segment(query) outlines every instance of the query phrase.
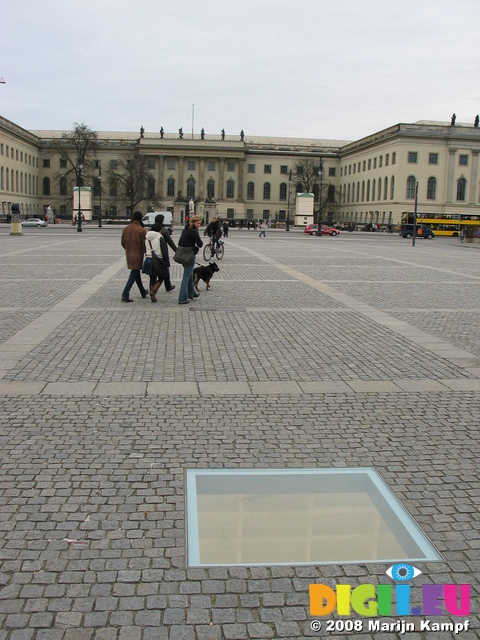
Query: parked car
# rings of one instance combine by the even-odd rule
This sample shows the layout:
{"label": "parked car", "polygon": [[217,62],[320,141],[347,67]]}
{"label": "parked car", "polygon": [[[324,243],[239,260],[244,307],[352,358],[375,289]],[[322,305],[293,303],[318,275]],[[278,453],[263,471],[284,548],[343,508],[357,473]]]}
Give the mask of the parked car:
{"label": "parked car", "polygon": [[[326,235],[335,236],[341,232],[337,229],[326,225],[322,225],[321,230],[322,235]],[[311,235],[318,235],[318,224],[308,224],[305,229],[304,232]]]}
{"label": "parked car", "polygon": [[[416,226],[416,237],[420,237],[426,239],[434,239],[435,235],[431,228],[426,225],[420,224]],[[399,235],[404,238],[412,238],[414,225],[412,224],[402,224],[400,230]]]}
{"label": "parked car", "polygon": [[45,227],[47,227],[49,223],[44,220],[37,218],[32,218],[25,220],[21,223],[23,227],[24,226]]}

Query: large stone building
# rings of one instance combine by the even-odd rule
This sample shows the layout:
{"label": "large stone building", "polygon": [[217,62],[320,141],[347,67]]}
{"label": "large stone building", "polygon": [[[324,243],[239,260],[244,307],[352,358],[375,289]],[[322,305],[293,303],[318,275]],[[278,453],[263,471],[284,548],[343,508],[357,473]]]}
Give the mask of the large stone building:
{"label": "large stone building", "polygon": [[[260,219],[283,223],[289,216],[294,221],[295,193],[303,189],[294,171],[298,164],[323,165],[323,171],[313,189],[317,197],[321,187],[326,203],[324,220],[362,224],[398,224],[403,212],[413,210],[418,182],[418,210],[428,213],[464,214],[479,213],[480,195],[478,156],[480,149],[480,129],[473,124],[422,121],[412,124],[398,124],[356,141],[323,140],[239,135],[179,134],[140,132],[97,132],[99,145],[93,166],[102,169],[102,182],[91,176],[93,218],[97,218],[101,207],[102,215],[114,218],[125,218],[128,213],[115,197],[115,189],[108,181],[109,170],[130,154],[145,155],[151,179],[148,188],[155,196],[157,208],[183,211],[184,203],[193,197],[198,213],[207,219],[214,209],[222,217],[235,220]],[[57,216],[70,220],[73,212],[73,185],[61,180],[61,158],[53,152],[54,141],[67,131],[27,131],[4,118],[0,118],[0,191],[1,213],[5,217],[13,203],[19,203],[23,216],[43,215],[49,205]],[[139,208],[146,210],[147,200]]]}

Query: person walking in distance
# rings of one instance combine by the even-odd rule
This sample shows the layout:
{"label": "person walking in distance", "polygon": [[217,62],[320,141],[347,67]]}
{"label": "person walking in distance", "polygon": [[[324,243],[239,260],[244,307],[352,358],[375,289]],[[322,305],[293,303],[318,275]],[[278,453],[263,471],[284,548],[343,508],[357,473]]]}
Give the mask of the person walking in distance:
{"label": "person walking in distance", "polygon": [[262,220],[261,224],[260,225],[260,230],[259,237],[263,236],[266,237],[266,226],[267,228],[266,222]]}
{"label": "person walking in distance", "polygon": [[122,293],[121,301],[126,303],[134,301],[129,296],[133,284],[136,283],[143,299],[147,297],[147,292],[142,283],[141,272],[145,251],[145,242],[146,232],[142,222],[143,215],[140,211],[136,211],[133,215],[132,222],[123,230],[121,238],[121,244],[125,251],[126,256],[127,266],[130,270],[130,274],[128,280]]}

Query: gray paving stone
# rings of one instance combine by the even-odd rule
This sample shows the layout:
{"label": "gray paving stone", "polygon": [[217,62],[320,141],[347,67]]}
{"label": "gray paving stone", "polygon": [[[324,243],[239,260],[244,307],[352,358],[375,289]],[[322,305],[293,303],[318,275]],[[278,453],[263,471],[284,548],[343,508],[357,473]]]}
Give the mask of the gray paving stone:
{"label": "gray paving stone", "polygon": [[10,640],[30,640],[32,639],[35,632],[34,629],[23,629],[19,630],[13,630],[10,634]]}
{"label": "gray paving stone", "polygon": [[95,630],[94,640],[117,640],[118,629],[103,628]]}
{"label": "gray paving stone", "polygon": [[210,626],[203,625],[199,625],[195,627],[197,640],[223,640],[224,637],[222,633],[222,629],[220,625],[208,625]]}
{"label": "gray paving stone", "polygon": [[245,624],[233,624],[231,625],[227,624],[223,626],[223,632],[225,636],[226,640],[248,640],[248,635],[247,628]]}
{"label": "gray paving stone", "polygon": [[260,638],[274,638],[274,632],[271,626],[266,624],[260,623],[253,623],[247,625],[249,637],[253,639]]}
{"label": "gray paving stone", "polygon": [[195,640],[195,632],[193,627],[187,626],[182,626],[174,625],[170,627],[169,640]]}

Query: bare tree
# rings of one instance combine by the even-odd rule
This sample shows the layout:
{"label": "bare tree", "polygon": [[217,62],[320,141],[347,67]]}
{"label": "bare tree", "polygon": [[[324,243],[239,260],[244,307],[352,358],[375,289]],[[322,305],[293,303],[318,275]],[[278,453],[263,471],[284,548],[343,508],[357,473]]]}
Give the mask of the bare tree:
{"label": "bare tree", "polygon": [[[77,185],[80,179],[82,183],[93,181],[93,175],[92,171],[98,147],[98,140],[97,133],[93,131],[84,123],[74,123],[72,132],[63,134],[59,139],[53,141],[52,148],[52,155],[58,155],[60,158],[60,170],[57,175],[58,178],[65,178],[67,182],[70,181],[71,186]],[[71,191],[65,195],[71,197]],[[79,170],[80,164],[84,166]]]}
{"label": "bare tree", "polygon": [[148,167],[148,158],[142,155],[133,153],[128,156],[118,161],[115,168],[111,168],[107,176],[109,182],[110,196],[110,202],[125,210],[131,215],[142,203],[146,205],[157,206],[159,202],[155,186],[155,179]]}
{"label": "bare tree", "polygon": [[320,176],[320,161],[312,158],[305,158],[297,163],[294,168],[294,179],[296,186],[296,192],[310,193],[314,194],[315,205],[317,213],[321,213],[321,218],[323,222],[332,224],[338,206],[335,195],[335,187],[325,174],[325,166],[323,166],[323,172]]}
{"label": "bare tree", "polygon": [[318,173],[319,167],[319,162],[311,158],[307,158],[300,161],[295,165],[293,178],[296,184],[296,192],[313,193],[317,190],[317,195],[320,183],[320,177]]}

